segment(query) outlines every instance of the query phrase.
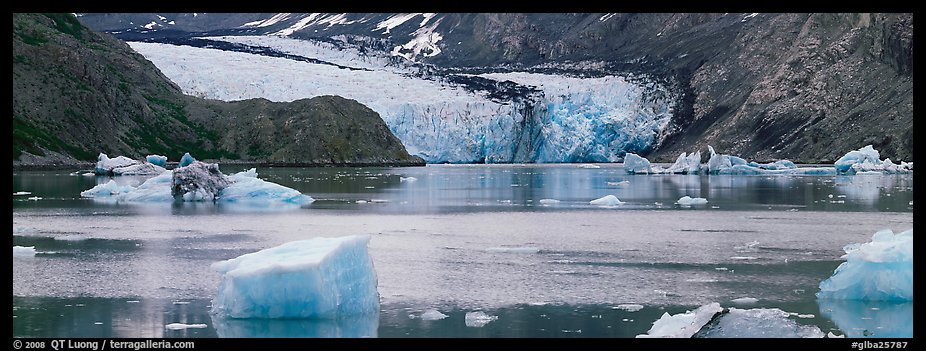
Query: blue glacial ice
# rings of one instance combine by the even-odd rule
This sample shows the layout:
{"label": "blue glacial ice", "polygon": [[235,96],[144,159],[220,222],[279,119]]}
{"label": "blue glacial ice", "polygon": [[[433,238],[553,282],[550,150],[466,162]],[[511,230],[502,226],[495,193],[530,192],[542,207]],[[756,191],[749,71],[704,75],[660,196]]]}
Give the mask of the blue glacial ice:
{"label": "blue glacial ice", "polygon": [[912,301],[874,301],[840,300],[825,299],[817,301],[820,309],[821,315],[833,321],[836,325],[847,337],[856,338],[866,337],[887,338],[913,338],[914,313]]}
{"label": "blue glacial ice", "polygon": [[229,178],[232,184],[220,191],[219,200],[226,203],[234,203],[260,205],[267,203],[267,202],[289,204],[304,205],[312,203],[314,199],[297,191],[297,190],[257,178],[257,173],[255,167],[248,170],[233,174]]}
{"label": "blue glacial ice", "polygon": [[857,150],[850,151],[835,162],[834,166],[839,174],[858,174],[868,172],[877,172],[890,174],[897,173],[907,173],[912,172],[913,167],[913,163],[902,162],[899,164],[895,164],[888,158],[882,161],[880,158],[880,153],[871,146],[873,145],[868,145]]}
{"label": "blue glacial ice", "polygon": [[913,301],[913,229],[896,234],[889,230],[878,231],[872,237],[872,241],[861,244],[851,244],[844,247],[846,261],[838,266],[831,277],[820,283],[820,290],[816,295],[818,299],[879,301]]}
{"label": "blue glacial ice", "polygon": [[196,159],[192,157],[189,153],[185,153],[181,158],[178,167],[184,167],[189,165],[193,163]]}
{"label": "blue glacial ice", "polygon": [[155,154],[146,156],[146,160],[148,163],[162,167],[166,167],[167,158],[166,156],[158,155],[153,155]]}
{"label": "blue glacial ice", "polygon": [[367,247],[371,238],[368,234],[332,238],[317,238],[290,242],[282,245],[213,264],[212,268],[222,276],[212,310],[215,315],[231,318],[299,318],[332,319],[343,317],[378,314],[379,308],[379,295],[377,289],[377,276]]}
{"label": "blue glacial ice", "polygon": [[126,185],[120,185],[115,181],[110,179],[108,182],[94,186],[93,188],[86,190],[79,194],[83,197],[106,197],[115,196],[133,191],[136,188]]}
{"label": "blue glacial ice", "polygon": [[340,318],[336,319],[242,319],[228,318],[212,315],[212,322],[216,330],[217,336],[221,338],[366,338],[378,336],[379,318],[379,313],[375,314]]}

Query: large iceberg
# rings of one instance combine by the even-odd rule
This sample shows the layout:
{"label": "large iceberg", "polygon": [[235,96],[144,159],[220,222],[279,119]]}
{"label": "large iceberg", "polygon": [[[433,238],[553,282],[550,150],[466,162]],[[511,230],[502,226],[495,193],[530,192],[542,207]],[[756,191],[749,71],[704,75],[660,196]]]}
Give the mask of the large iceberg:
{"label": "large iceberg", "polygon": [[319,238],[290,242],[282,245],[213,264],[212,268],[222,275],[212,310],[217,315],[232,318],[306,318],[333,319],[341,317],[376,314],[379,310],[379,295],[377,289],[377,276],[367,247],[371,238],[368,234],[332,238]]}
{"label": "large iceberg", "polygon": [[832,276],[819,284],[820,291],[815,295],[820,299],[887,301],[913,301],[913,229],[896,234],[889,230],[878,231],[872,237],[872,241],[864,244],[851,244],[844,247],[846,261],[836,268]]}
{"label": "large iceberg", "polygon": [[189,202],[210,201],[220,204],[239,204],[254,207],[304,205],[312,203],[314,199],[291,188],[257,178],[256,168],[226,176],[220,172],[217,165],[194,161],[190,165],[172,170],[167,170],[136,187],[118,184],[111,180],[107,183],[98,185],[91,189],[81,192],[81,196],[104,200],[131,202],[171,202],[177,200]]}
{"label": "large iceberg", "polygon": [[834,166],[838,173],[843,174],[858,174],[864,172],[897,173],[907,173],[912,171],[913,165],[912,163],[901,162],[899,165],[894,163],[888,158],[882,161],[880,158],[880,153],[871,146],[873,145],[868,145],[857,150],[850,151],[835,162]]}

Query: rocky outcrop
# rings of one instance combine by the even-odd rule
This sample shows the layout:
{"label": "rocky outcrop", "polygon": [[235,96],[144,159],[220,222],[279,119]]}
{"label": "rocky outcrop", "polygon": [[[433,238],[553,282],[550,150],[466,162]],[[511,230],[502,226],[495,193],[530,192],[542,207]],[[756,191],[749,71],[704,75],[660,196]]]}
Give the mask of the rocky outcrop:
{"label": "rocky outcrop", "polygon": [[287,164],[378,164],[423,165],[422,159],[410,155],[385,126],[381,118],[355,101],[333,97],[325,97],[287,104],[272,104],[259,100],[248,100],[231,103],[212,101],[185,95],[150,62],[123,42],[107,34],[96,33],[86,28],[72,14],[13,14],[13,166],[20,167],[39,165],[78,165],[94,160],[98,151],[140,159],[149,153],[176,157],[188,151],[204,159],[214,159]]}

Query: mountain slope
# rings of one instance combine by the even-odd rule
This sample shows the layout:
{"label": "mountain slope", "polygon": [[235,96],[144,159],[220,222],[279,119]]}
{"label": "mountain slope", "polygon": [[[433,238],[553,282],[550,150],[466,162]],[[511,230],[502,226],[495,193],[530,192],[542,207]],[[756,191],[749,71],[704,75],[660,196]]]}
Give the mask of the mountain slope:
{"label": "mountain slope", "polygon": [[[723,152],[761,160],[789,158],[802,162],[830,162],[847,151],[870,143],[893,159],[913,160],[912,133],[913,14],[824,13],[736,14],[514,14],[330,14],[214,14],[210,16],[183,14],[109,14],[106,29],[137,40],[154,39],[186,31],[212,35],[281,35],[318,42],[360,45],[369,52],[378,51],[413,62],[427,63],[450,72],[548,72],[552,69],[575,75],[608,75],[645,74],[660,78],[677,96],[677,105],[665,133],[652,148],[654,158],[671,161],[679,152],[703,149],[710,143]],[[79,19],[92,26],[101,21],[89,13]],[[139,23],[150,20],[159,22],[147,29]]]}
{"label": "mountain slope", "polygon": [[[94,161],[98,152],[139,158],[155,152],[176,160],[186,151],[200,158],[295,164],[356,164],[360,163],[423,164],[420,159],[409,155],[376,114],[355,101],[334,97],[323,97],[286,104],[268,104],[264,101],[218,102],[185,95],[149,61],[118,39],[90,31],[69,14],[13,14],[13,165],[72,164],[79,161]],[[257,137],[252,135],[251,125],[259,124],[270,121]]]}

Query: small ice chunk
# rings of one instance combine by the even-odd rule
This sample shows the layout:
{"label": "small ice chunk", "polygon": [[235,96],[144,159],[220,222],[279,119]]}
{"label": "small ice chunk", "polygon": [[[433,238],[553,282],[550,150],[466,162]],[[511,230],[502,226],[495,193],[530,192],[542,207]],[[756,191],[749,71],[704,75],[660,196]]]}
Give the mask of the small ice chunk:
{"label": "small ice chunk", "polygon": [[[13,193],[13,196],[30,195],[33,193],[26,191],[18,191]],[[912,206],[912,202],[911,200],[911,204]]]}
{"label": "small ice chunk", "polygon": [[532,254],[537,253],[541,250],[536,247],[491,247],[486,249],[488,252],[507,253]]}
{"label": "small ice chunk", "polygon": [[444,314],[439,311],[432,309],[430,309],[421,314],[420,318],[423,320],[431,321],[432,320],[440,320],[448,317],[449,316]]}
{"label": "small ice chunk", "polygon": [[603,206],[615,206],[624,204],[624,202],[621,202],[616,196],[612,195],[608,195],[588,202],[592,205]]}
{"label": "small ice chunk", "polygon": [[33,257],[36,255],[36,251],[34,246],[27,247],[21,246],[13,246],[13,256],[16,257]]}
{"label": "small ice chunk", "polygon": [[172,330],[181,330],[191,328],[205,328],[209,327],[205,324],[193,324],[175,323],[171,323],[166,325],[165,324],[165,329]]}
{"label": "small ice chunk", "polygon": [[845,338],[845,335],[837,335],[832,332],[828,332],[826,337],[829,338]]}
{"label": "small ice chunk", "polygon": [[622,180],[624,181],[614,182],[605,182],[610,186],[625,186],[630,184],[631,183],[627,180]]}
{"label": "small ice chunk", "polygon": [[708,200],[704,198],[697,197],[693,198],[686,195],[678,199],[676,203],[683,206],[702,205],[708,203]]}
{"label": "small ice chunk", "polygon": [[630,312],[635,312],[640,310],[644,308],[644,306],[639,304],[620,304],[614,307],[617,309],[624,310]]}
{"label": "small ice chunk", "polygon": [[542,199],[538,202],[542,205],[552,205],[560,203],[560,200],[552,199]]}
{"label": "small ice chunk", "polygon": [[181,158],[180,162],[178,166],[179,167],[184,167],[189,165],[193,163],[196,159],[192,157],[189,153],[185,153]]}
{"label": "small ice chunk", "polygon": [[416,177],[408,176],[410,177],[400,177],[400,182],[414,182],[418,180]]}
{"label": "small ice chunk", "polygon": [[158,155],[148,155],[147,154],[146,159],[147,162],[157,166],[164,167],[166,166],[167,158],[166,156]]}
{"label": "small ice chunk", "polygon": [[597,169],[602,168],[598,165],[592,164],[581,164],[577,167],[587,169]]}
{"label": "small ice chunk", "polygon": [[99,184],[88,190],[85,190],[79,194],[83,197],[89,197],[93,198],[110,197],[130,192],[136,188],[120,185],[113,180],[109,180],[107,183]]}
{"label": "small ice chunk", "polygon": [[642,334],[635,336],[638,338],[653,337],[674,338],[690,338],[712,319],[717,314],[723,311],[719,303],[715,302],[701,306],[693,311],[671,315],[666,311],[661,318],[655,321],[647,334]]}
{"label": "small ice chunk", "polygon": [[700,151],[696,151],[689,155],[684,152],[681,153],[674,164],[665,170],[666,173],[681,174],[697,174],[700,170],[700,162],[701,158]]}
{"label": "small ice chunk", "polygon": [[376,314],[379,310],[379,297],[376,273],[367,248],[371,235],[354,235],[334,238],[318,238],[296,241],[212,264],[212,268],[222,275],[212,310],[216,314],[232,318],[334,318],[345,316]]}
{"label": "small ice chunk", "polygon": [[128,166],[115,168],[110,171],[114,175],[157,175],[162,173],[166,171],[166,169],[160,166],[154,164],[148,163],[142,163]]}
{"label": "small ice chunk", "polygon": [[811,318],[815,318],[815,315],[813,314],[797,314],[796,316],[799,318],[807,319]]}
{"label": "small ice chunk", "polygon": [[43,198],[38,196],[35,196],[27,198],[27,200],[37,201],[43,199]]}
{"label": "small ice chunk", "polygon": [[125,167],[140,164],[140,162],[124,156],[119,156],[115,158],[110,158],[104,153],[100,153],[98,156],[98,161],[95,167],[95,173],[102,175],[112,175],[115,168]]}
{"label": "small ice chunk", "polygon": [[759,301],[758,300],[757,298],[749,297],[741,297],[743,298],[738,298],[731,300],[732,303],[741,305],[744,304],[754,304]]}
{"label": "small ice chunk", "polygon": [[465,325],[468,327],[482,327],[489,323],[498,319],[497,316],[488,315],[482,311],[476,311],[474,312],[467,312],[465,315]]}
{"label": "small ice chunk", "polygon": [[820,291],[815,295],[821,299],[861,300],[876,301],[913,301],[913,229],[895,234],[888,229],[874,233],[871,241],[863,244],[851,244],[844,247],[846,261],[836,268],[832,276],[819,284]]}

